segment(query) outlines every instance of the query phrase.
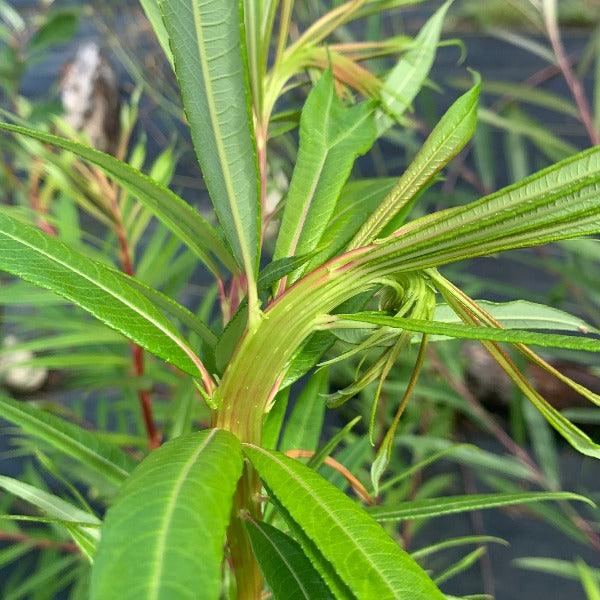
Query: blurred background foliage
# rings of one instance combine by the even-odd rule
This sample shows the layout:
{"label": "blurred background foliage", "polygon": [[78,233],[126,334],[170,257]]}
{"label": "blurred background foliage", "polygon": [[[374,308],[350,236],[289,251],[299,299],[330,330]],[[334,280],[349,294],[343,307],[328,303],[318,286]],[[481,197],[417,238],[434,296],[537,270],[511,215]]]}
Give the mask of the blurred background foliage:
{"label": "blurred background foliage", "polygon": [[[561,440],[475,345],[447,342],[430,346],[424,372],[396,432],[399,448],[380,490],[387,500],[416,502],[425,512],[402,521],[399,532],[404,543],[454,594],[479,598],[482,591],[498,598],[600,598],[600,510],[564,504],[464,512],[457,509],[426,512],[427,499],[488,492],[518,493],[532,489],[572,490],[600,502],[599,469],[593,460],[578,455]],[[471,85],[465,65],[482,74],[484,98],[477,135],[418,207],[421,212],[460,204],[488,193],[597,142],[582,116],[582,95],[595,131],[600,131],[600,2],[594,0],[559,1],[560,56],[539,13],[540,0],[456,0],[450,11],[433,70],[403,129],[391,129],[368,157],[358,160],[356,176],[395,178],[411,160],[429,131],[460,91]],[[83,41],[99,42],[117,73],[121,108],[117,154],[169,186],[206,212],[206,195],[187,136],[173,76],[137,2],[45,2],[0,0],[0,113],[7,118],[71,135],[60,101],[61,70]],[[0,379],[9,394],[94,429],[135,456],[146,448],[144,426],[135,397],[143,390],[153,390],[156,416],[168,437],[175,437],[209,418],[192,388],[166,364],[147,356],[143,373],[131,374],[130,346],[119,336],[49,293],[2,275],[0,293],[1,334]],[[61,237],[92,258],[118,265],[121,248],[110,197],[119,193],[100,172],[67,153],[53,152],[37,142],[1,135],[0,200],[15,215]],[[448,275],[473,297],[498,301],[516,297],[564,309],[600,329],[600,242],[582,239],[448,268]],[[374,390],[370,385],[339,411],[327,411],[322,397],[354,382],[359,365],[351,359],[318,371],[299,396],[292,388],[289,403],[279,402],[273,420],[286,419],[280,449],[321,450],[322,473],[344,489],[352,488],[367,502],[373,501],[368,472],[375,451],[364,434]],[[86,569],[61,529],[51,524],[19,523],[0,516],[0,597],[7,599],[86,598]],[[131,198],[117,219],[130,242],[137,276],[204,316],[212,315],[218,291],[206,283],[194,257]],[[101,508],[115,491],[45,445],[4,423],[0,454],[0,472],[71,498],[73,503]],[[344,45],[394,35],[397,56],[441,3],[412,1],[397,10],[373,14],[336,32],[330,42]],[[307,91],[300,85],[278,106],[271,133],[270,167],[273,203],[284,195],[295,158],[298,108]],[[530,367],[529,375],[557,407],[595,438],[600,430],[600,411],[581,403],[569,390]],[[407,383],[417,348],[397,364],[384,386],[376,420],[385,433]],[[596,392],[600,392],[600,369],[593,354],[554,351],[544,357]],[[293,36],[338,1],[296,0]],[[381,198],[387,188],[381,185],[366,189],[350,184],[345,191],[351,211],[368,198]],[[0,496],[1,514],[30,511],[14,490]],[[396,58],[372,50],[365,62],[376,72],[384,72]],[[340,335],[339,349],[350,350],[356,341]],[[580,98],[565,73],[565,65],[580,88]],[[442,531],[446,544],[435,545]]]}

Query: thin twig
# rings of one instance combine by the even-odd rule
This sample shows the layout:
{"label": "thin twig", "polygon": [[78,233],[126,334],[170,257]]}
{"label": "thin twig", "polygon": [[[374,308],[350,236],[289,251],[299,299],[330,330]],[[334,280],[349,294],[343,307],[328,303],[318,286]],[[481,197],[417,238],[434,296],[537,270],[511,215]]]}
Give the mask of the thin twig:
{"label": "thin twig", "polygon": [[55,549],[59,551],[76,554],[80,554],[80,551],[76,544],[64,542],[58,542],[46,539],[37,539],[21,533],[12,533],[0,531],[0,541],[20,543],[24,543],[30,545],[35,548],[42,549]]}
{"label": "thin twig", "polygon": [[565,50],[561,37],[556,14],[554,2],[546,2],[545,7],[543,11],[548,35],[550,41],[559,67],[576,103],[581,118],[593,146],[600,144],[600,137],[594,126],[591,109],[580,80],[575,76]]}
{"label": "thin twig", "polygon": [[[361,482],[343,465],[331,457],[327,456],[323,462],[332,468],[345,478],[356,494],[366,503],[370,505],[374,505],[375,501]],[[285,452],[286,455],[292,458],[311,458],[315,455],[314,451],[298,449],[293,449]]]}

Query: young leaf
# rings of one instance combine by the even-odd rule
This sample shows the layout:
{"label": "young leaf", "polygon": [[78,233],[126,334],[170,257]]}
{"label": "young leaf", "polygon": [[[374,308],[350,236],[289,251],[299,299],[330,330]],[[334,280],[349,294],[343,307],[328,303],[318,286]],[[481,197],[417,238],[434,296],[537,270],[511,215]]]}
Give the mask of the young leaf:
{"label": "young leaf", "polygon": [[378,208],[364,224],[350,244],[350,249],[366,245],[380,235],[390,234],[401,225],[415,201],[444,166],[462,150],[474,133],[476,127],[478,102],[481,85],[478,77],[474,87],[454,102],[438,123],[396,185],[382,202]]}
{"label": "young leaf", "polygon": [[[335,208],[335,204],[357,157],[369,150],[376,138],[373,107],[365,102],[351,108],[346,108],[337,96],[333,83],[332,70],[326,70],[310,94],[302,112],[300,127],[300,144],[298,156],[286,202],[280,230],[277,241],[274,258],[307,254],[315,249]],[[297,278],[291,277],[290,282]]]}
{"label": "young leaf", "polygon": [[437,322],[419,319],[386,316],[376,312],[364,312],[351,315],[336,315],[335,318],[344,321],[354,321],[427,334],[441,335],[461,339],[496,341],[515,344],[519,343],[550,347],[589,351],[590,352],[600,352],[600,339],[554,334],[540,333],[514,329],[507,329],[448,323]]}
{"label": "young leaf", "polygon": [[470,204],[442,211],[415,220],[403,226],[392,236],[364,255],[361,260],[394,263],[395,270],[415,270],[512,249],[543,244],[553,241],[597,233],[600,229],[600,202],[597,197],[600,186],[600,147],[594,147],[539,172],[520,182]]}
{"label": "young leaf", "polygon": [[297,542],[281,531],[265,523],[257,522],[248,518],[245,523],[251,542],[253,550],[266,580],[273,593],[274,600],[327,600],[333,598],[327,587],[319,574],[305,555]]}
{"label": "young leaf", "polygon": [[106,477],[119,486],[128,476],[135,464],[132,458],[123,452],[117,447],[104,441],[89,431],[40,409],[31,404],[15,401],[0,395],[0,417],[17,425],[26,433],[46,442],[56,449]]}
{"label": "young leaf", "polygon": [[130,278],[120,272],[78,254],[59,241],[43,234],[39,229],[20,223],[0,211],[0,269],[9,272],[41,287],[49,289],[71,301],[146,349],[194,376],[199,376],[204,367],[197,357],[165,317],[136,288],[143,284],[129,285]]}
{"label": "young leaf", "polygon": [[[450,0],[440,7],[436,12],[427,22],[414,41],[414,47],[402,57],[386,78],[381,93],[382,104],[386,111],[397,121],[401,121],[402,116],[411,105],[426,79],[433,64],[445,17],[452,0]],[[389,119],[384,117],[379,125],[380,131],[385,131],[390,125]]]}
{"label": "young leaf", "polygon": [[488,494],[466,495],[453,497],[429,498],[400,503],[390,507],[376,507],[368,510],[377,521],[400,521],[412,519],[430,518],[459,513],[508,506],[546,501],[574,500],[584,502],[593,506],[593,502],[582,496],[568,492],[527,492],[512,494]]}
{"label": "young leaf", "polygon": [[279,453],[246,444],[243,449],[270,492],[298,524],[322,554],[333,566],[350,589],[359,599],[390,598],[401,600],[442,600],[444,597],[425,572],[367,514],[348,497],[308,467]]}
{"label": "young leaf", "polygon": [[426,557],[441,551],[470,544],[487,544],[494,543],[508,546],[509,542],[501,538],[484,535],[478,535],[474,536],[466,536],[455,538],[446,539],[440,542],[420,549],[412,552],[411,555],[418,560]]}
{"label": "young leaf", "polygon": [[350,242],[396,184],[397,178],[387,178],[362,179],[354,181],[350,181],[344,186],[336,204],[334,212],[319,242],[320,252],[310,261],[307,271],[311,271],[342,251]]}
{"label": "young leaf", "polygon": [[0,129],[29,137],[69,151],[98,166],[133,195],[198,257],[213,274],[218,275],[219,270],[213,255],[219,259],[228,269],[235,270],[236,265],[229,251],[214,228],[194,209],[173,192],[129,165],[109,155],[84,145],[40,131],[19,126],[0,123]]}
{"label": "young leaf", "polygon": [[334,452],[337,447],[350,433],[356,424],[361,420],[362,416],[357,416],[349,422],[319,449],[310,459],[307,464],[314,469],[318,469],[329,456]]}
{"label": "young leaf", "polygon": [[[521,300],[500,303],[484,300],[474,300],[477,304],[501,323],[506,329],[540,329],[568,331],[582,333],[597,333],[600,331],[581,318],[556,308],[542,304]],[[462,323],[462,320],[448,304],[437,304],[433,320],[448,323]]]}
{"label": "young leaf", "polygon": [[240,266],[244,268],[250,281],[254,281],[258,265],[260,228],[258,173],[249,98],[248,76],[243,57],[242,3],[225,0],[158,0],[170,42],[176,71],[197,157],[217,215]]}
{"label": "young leaf", "polygon": [[225,534],[231,511],[233,494],[242,469],[242,459],[238,441],[230,433],[215,429],[178,437],[150,454],[138,467],[124,485],[117,500],[107,513],[92,573],[91,600],[105,600],[109,598],[153,598],[157,600],[171,598],[218,599],[221,591],[221,567]]}

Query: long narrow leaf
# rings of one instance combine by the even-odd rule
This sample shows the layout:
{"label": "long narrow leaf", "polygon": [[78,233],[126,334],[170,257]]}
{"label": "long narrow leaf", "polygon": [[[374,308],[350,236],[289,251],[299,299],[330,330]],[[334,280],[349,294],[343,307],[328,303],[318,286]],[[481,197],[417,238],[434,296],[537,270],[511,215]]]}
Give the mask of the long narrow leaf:
{"label": "long narrow leaf", "polygon": [[69,151],[98,166],[130,192],[176,236],[192,250],[195,254],[216,276],[219,272],[213,254],[230,270],[235,270],[235,263],[229,251],[214,228],[194,209],[172,191],[125,163],[109,155],[84,145],[47,133],[19,126],[0,123],[0,130],[8,131],[44,142]]}
{"label": "long narrow leaf", "polygon": [[241,3],[228,0],[158,0],[169,39],[194,146],[215,210],[240,266],[244,268],[250,281],[254,281],[258,265],[260,217],[257,162],[249,100],[248,77],[243,59]]}
{"label": "long narrow leaf", "polygon": [[165,599],[169,598],[218,599],[221,586],[221,566],[226,527],[229,520],[234,490],[242,469],[242,461],[239,443],[231,434],[217,429],[178,437],[149,455],[140,465],[124,485],[116,502],[109,510],[105,519],[93,569],[90,598],[94,600],[105,600],[109,598],[144,598]]}
{"label": "long narrow leaf", "polygon": [[448,323],[418,319],[386,316],[376,312],[363,312],[350,315],[336,315],[335,319],[343,321],[352,321],[422,333],[440,335],[461,339],[496,341],[515,344],[519,343],[550,347],[589,351],[590,352],[600,352],[600,339],[596,339],[583,337],[541,333],[514,329],[505,329]]}
{"label": "long narrow leaf", "polygon": [[191,375],[198,376],[203,369],[202,364],[171,324],[135,287],[129,284],[130,278],[120,272],[78,254],[59,241],[44,234],[36,228],[23,224],[0,212],[0,269],[22,278],[41,287],[49,289],[71,301],[156,355],[174,364]]}
{"label": "long narrow leaf", "polygon": [[104,441],[89,431],[53,415],[30,404],[19,402],[0,396],[0,417],[17,425],[26,433],[46,442],[56,449],[106,477],[118,486],[127,478],[136,463],[131,458],[117,447]]}
{"label": "long narrow leaf", "polygon": [[244,451],[271,492],[285,508],[323,555],[334,567],[353,593],[360,599],[387,598],[418,600],[441,600],[443,596],[423,570],[367,514],[348,497],[309,468],[281,454],[247,444]]}
{"label": "long narrow leaf", "polygon": [[253,549],[266,580],[273,593],[274,600],[327,600],[333,598],[331,594],[318,573],[304,554],[297,542],[281,531],[265,523],[247,520],[246,525]]}
{"label": "long narrow leaf", "polygon": [[[386,78],[381,94],[383,107],[395,120],[400,120],[405,112],[411,105],[426,79],[433,64],[445,17],[452,0],[442,5],[424,26],[414,41],[414,48],[404,55]],[[384,119],[385,124],[379,127],[385,130],[389,125],[388,119]]]}
{"label": "long narrow leaf", "polygon": [[593,506],[593,502],[583,496],[567,492],[530,492],[515,494],[488,494],[468,495],[452,497],[430,498],[401,503],[394,506],[384,507],[377,507],[369,510],[370,514],[378,521],[400,521],[412,519],[429,518],[471,511],[546,501],[574,500],[584,502]]}
{"label": "long narrow leaf", "polygon": [[362,103],[352,108],[345,108],[335,93],[332,71],[327,70],[311,92],[302,112],[300,127],[300,146],[295,168],[285,205],[282,222],[275,250],[275,260],[288,256],[307,254],[315,249],[335,208],[335,204],[357,157],[369,150],[376,137],[373,107],[366,103]]}
{"label": "long narrow leaf", "polygon": [[399,227],[416,199],[431,182],[438,172],[454,158],[471,138],[476,129],[478,101],[480,92],[480,81],[476,85],[457,100],[453,104],[440,120],[396,185],[382,202],[378,208],[364,224],[350,244],[350,249],[366,245],[381,234],[388,234]]}

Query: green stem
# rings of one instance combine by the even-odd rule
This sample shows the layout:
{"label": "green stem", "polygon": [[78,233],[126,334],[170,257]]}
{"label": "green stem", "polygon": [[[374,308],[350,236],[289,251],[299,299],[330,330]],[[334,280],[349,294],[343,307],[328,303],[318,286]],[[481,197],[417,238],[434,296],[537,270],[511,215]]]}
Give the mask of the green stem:
{"label": "green stem", "polygon": [[233,515],[228,529],[227,536],[231,562],[236,582],[237,600],[260,600],[263,588],[263,581],[260,569],[256,561],[244,523],[244,516],[248,515],[255,520],[262,520],[260,505],[258,499],[260,491],[260,481],[256,473],[250,466],[246,464],[234,498]]}

